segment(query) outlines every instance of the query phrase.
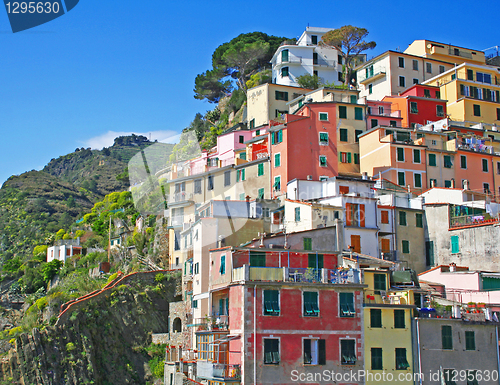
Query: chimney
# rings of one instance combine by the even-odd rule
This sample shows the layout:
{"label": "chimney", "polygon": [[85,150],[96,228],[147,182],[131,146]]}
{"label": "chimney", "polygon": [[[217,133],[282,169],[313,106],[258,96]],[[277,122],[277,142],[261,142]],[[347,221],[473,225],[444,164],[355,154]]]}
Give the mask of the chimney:
{"label": "chimney", "polygon": [[449,266],[449,271],[452,272],[456,272],[456,265],[455,263],[451,263]]}
{"label": "chimney", "polygon": [[362,174],[362,178],[363,180],[367,180],[368,179],[367,172],[363,172]]}

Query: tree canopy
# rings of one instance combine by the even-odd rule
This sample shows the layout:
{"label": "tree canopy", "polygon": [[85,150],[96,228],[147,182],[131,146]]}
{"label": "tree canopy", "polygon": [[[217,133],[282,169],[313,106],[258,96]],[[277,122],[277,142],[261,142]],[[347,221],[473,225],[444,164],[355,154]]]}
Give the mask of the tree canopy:
{"label": "tree canopy", "polygon": [[367,29],[347,25],[337,29],[327,32],[321,39],[320,45],[337,48],[344,59],[344,84],[348,83],[357,60],[362,52],[376,47],[376,43],[373,41],[370,42],[363,40],[367,37],[368,33]]}
{"label": "tree canopy", "polygon": [[212,56],[212,64],[213,68],[204,72],[196,77],[194,90],[196,99],[206,99],[211,102],[216,103],[224,96],[229,94],[235,86],[239,89],[246,90],[247,86],[246,82],[255,74],[265,69],[270,67],[269,62],[276,50],[286,38],[282,37],[271,36],[261,32],[253,32],[251,33],[241,34],[230,41],[219,46],[214,52]]}

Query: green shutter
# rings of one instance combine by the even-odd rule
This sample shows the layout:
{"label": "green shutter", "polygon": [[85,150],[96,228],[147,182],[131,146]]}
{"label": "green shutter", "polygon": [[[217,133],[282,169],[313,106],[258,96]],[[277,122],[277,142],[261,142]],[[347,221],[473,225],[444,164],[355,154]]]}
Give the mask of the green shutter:
{"label": "green shutter", "polygon": [[261,163],[259,164],[258,165],[258,176],[260,176],[264,175],[264,165],[265,164]]}
{"label": "green shutter", "polygon": [[273,132],[271,132],[271,144],[274,145],[275,143],[275,133]]}
{"label": "green shutter", "polygon": [[415,183],[414,184],[415,188],[421,188],[422,186],[421,174],[414,174]]}
{"label": "green shutter", "polygon": [[409,241],[407,240],[402,240],[402,251],[404,254],[408,254],[410,252],[409,247]]}
{"label": "green shutter", "polygon": [[467,350],[476,350],[475,343],[475,336],[474,331],[465,331],[466,349]]}
{"label": "green shutter", "polygon": [[347,107],[345,106],[339,106],[339,118],[347,119]]}
{"label": "green shutter", "polygon": [[442,349],[448,350],[452,350],[453,348],[452,331],[452,327],[443,325],[441,328],[442,340]]}
{"label": "green shutter", "polygon": [[354,153],[354,164],[359,164],[359,155],[358,153]]}
{"label": "green shutter", "polygon": [[355,120],[363,120],[363,111],[361,107],[355,107]]}
{"label": "green shutter", "polygon": [[278,135],[277,142],[280,143],[281,143],[283,139],[282,138],[282,130],[280,130],[278,131]]}
{"label": "green shutter", "polygon": [[421,228],[423,228],[423,214],[419,213],[416,213],[416,227]]}
{"label": "green shutter", "polygon": [[295,220],[296,222],[300,221],[300,207],[296,207],[294,210],[295,214]]}
{"label": "green shutter", "polygon": [[289,60],[289,51],[287,50],[283,50],[282,53],[282,62],[288,62]]}
{"label": "green shutter", "polygon": [[377,291],[383,291],[387,290],[386,281],[386,275],[384,274],[374,274],[374,290]]}
{"label": "green shutter", "polygon": [[413,159],[414,163],[419,163],[421,162],[420,151],[421,150],[415,149],[413,151],[413,156],[414,154],[413,158],[415,159]]}
{"label": "green shutter", "polygon": [[382,352],[382,348],[371,348],[371,369],[374,370],[383,370]]}
{"label": "green shutter", "polygon": [[394,310],[394,328],[405,328],[405,310]]}
{"label": "green shutter", "polygon": [[346,129],[341,128],[340,131],[340,141],[345,142],[349,141],[348,140],[348,130]]}
{"label": "green shutter", "polygon": [[407,224],[406,216],[406,212],[402,211],[400,211],[399,214],[399,225],[402,226],[406,226]]}
{"label": "green shutter", "polygon": [[460,249],[459,248],[459,237],[457,236],[451,236],[451,253],[459,253]]}
{"label": "green shutter", "polygon": [[437,162],[436,164],[436,154],[429,154],[429,166],[436,166]]}
{"label": "green shutter", "polygon": [[351,152],[348,152],[347,155],[347,163],[351,163]]}
{"label": "green shutter", "polygon": [[250,266],[255,267],[265,267],[266,265],[266,254],[267,253],[263,252],[250,251]]}
{"label": "green shutter", "polygon": [[275,165],[273,166],[278,167],[280,167],[281,163],[280,165],[280,154],[275,154]]}
{"label": "green shutter", "polygon": [[222,255],[221,257],[220,268],[220,272],[222,275],[225,274],[225,255]]}
{"label": "green shutter", "polygon": [[258,199],[264,199],[264,188],[260,188],[258,191]]}
{"label": "green shutter", "polygon": [[263,314],[266,315],[271,315],[275,316],[279,315],[280,311],[279,304],[279,291],[277,290],[264,290],[264,309]]}
{"label": "green shutter", "polygon": [[308,238],[304,237],[303,240],[303,249],[306,250],[312,250],[312,238]]}
{"label": "green shutter", "polygon": [[381,313],[381,309],[370,309],[370,327],[373,328],[381,328],[382,326],[382,320]]}
{"label": "green shutter", "polygon": [[434,252],[433,241],[426,241],[426,265],[429,266],[433,266],[434,264]]}

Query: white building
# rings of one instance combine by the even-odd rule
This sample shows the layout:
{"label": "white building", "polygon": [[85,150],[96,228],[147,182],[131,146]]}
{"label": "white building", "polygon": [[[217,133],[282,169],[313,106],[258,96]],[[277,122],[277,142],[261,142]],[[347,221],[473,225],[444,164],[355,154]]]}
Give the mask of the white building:
{"label": "white building", "polygon": [[80,245],[79,238],[74,240],[68,239],[70,240],[62,240],[56,241],[56,245],[47,248],[47,262],[51,262],[53,260],[57,259],[63,262],[75,255],[80,255],[82,252],[82,248]]}
{"label": "white building", "polygon": [[307,27],[299,39],[296,44],[286,44],[279,47],[273,56],[271,61],[272,65],[272,75],[273,83],[281,85],[298,86],[297,77],[308,74],[318,76],[322,82],[334,83],[339,85],[343,83],[341,79],[342,73],[342,57],[337,49],[328,47],[322,47],[318,45],[323,35],[334,28],[327,28]]}

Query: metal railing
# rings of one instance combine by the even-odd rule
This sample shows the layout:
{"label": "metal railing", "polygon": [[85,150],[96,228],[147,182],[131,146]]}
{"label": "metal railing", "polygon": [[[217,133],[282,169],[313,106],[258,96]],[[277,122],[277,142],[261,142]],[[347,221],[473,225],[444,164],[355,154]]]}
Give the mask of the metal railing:
{"label": "metal railing", "polygon": [[213,316],[208,316],[201,318],[195,318],[192,323],[187,326],[189,327],[197,327],[201,331],[224,330],[229,330],[229,315],[211,315]]}
{"label": "metal railing", "polygon": [[484,215],[476,214],[471,215],[457,216],[450,216],[450,228],[460,227],[470,225],[494,223],[498,222],[498,220],[494,218],[486,219]]}
{"label": "metal railing", "polygon": [[183,191],[179,192],[169,195],[168,200],[169,203],[182,202],[192,200],[193,196],[193,194],[189,192],[188,192]]}
{"label": "metal railing", "polygon": [[288,60],[282,60],[282,58],[278,58],[280,59],[277,61],[277,64],[296,63],[302,63],[302,57],[294,56],[289,55]]}

